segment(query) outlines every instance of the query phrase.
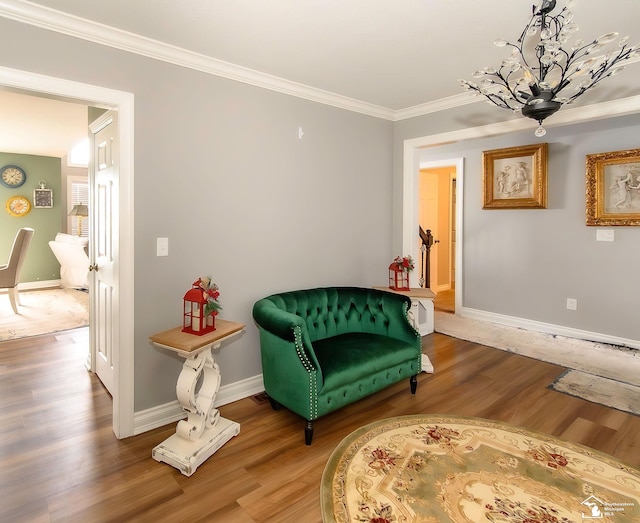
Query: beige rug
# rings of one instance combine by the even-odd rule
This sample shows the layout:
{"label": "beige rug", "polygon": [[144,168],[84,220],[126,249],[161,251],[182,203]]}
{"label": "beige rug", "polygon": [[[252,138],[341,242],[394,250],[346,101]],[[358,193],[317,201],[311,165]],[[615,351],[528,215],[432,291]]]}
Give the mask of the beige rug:
{"label": "beige rug", "polygon": [[555,364],[579,372],[567,374],[560,384],[553,383],[551,388],[591,401],[636,414],[640,413],[640,350],[554,335],[465,318],[451,314],[435,312],[435,331],[440,333]]}
{"label": "beige rug", "polygon": [[14,314],[7,294],[0,294],[0,341],[15,339],[71,329],[89,325],[89,294],[75,289],[48,289],[46,290],[22,291],[19,295],[21,304],[18,308],[20,314]]}
{"label": "beige rug", "polygon": [[552,383],[550,387],[554,390],[578,397],[640,416],[640,387],[598,376],[574,370],[568,370]]}
{"label": "beige rug", "polygon": [[634,385],[640,386],[640,350],[625,348],[619,348],[606,344],[554,335],[465,318],[458,315],[436,312],[434,325],[436,332],[526,356],[558,365]]}
{"label": "beige rug", "polygon": [[618,523],[640,523],[640,472],[609,456],[591,449],[507,424],[481,419],[450,416],[419,415],[392,418],[375,422],[357,430],[345,438],[333,452],[326,465],[321,482],[322,515],[324,523],[447,523],[476,523],[484,521],[498,523],[577,523],[593,519]]}

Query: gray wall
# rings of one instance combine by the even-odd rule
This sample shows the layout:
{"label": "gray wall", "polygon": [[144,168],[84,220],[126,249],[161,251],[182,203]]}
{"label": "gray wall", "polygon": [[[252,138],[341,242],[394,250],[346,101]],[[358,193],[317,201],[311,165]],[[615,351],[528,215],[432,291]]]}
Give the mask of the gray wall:
{"label": "gray wall", "polygon": [[[629,116],[561,127],[549,127],[545,138],[537,139],[532,130],[423,149],[420,161],[432,161],[463,157],[465,162],[464,178],[463,307],[633,340],[640,340],[640,326],[636,313],[640,308],[640,272],[634,268],[640,258],[640,230],[636,227],[606,227],[616,230],[614,243],[596,241],[597,227],[585,226],[585,158],[587,154],[639,148],[640,116]],[[547,209],[532,210],[483,210],[482,151],[538,143],[542,141],[549,143]],[[396,158],[402,155],[402,142],[406,139],[432,134],[434,119],[422,118],[396,124]],[[577,298],[578,311],[566,310],[566,298]],[[402,176],[402,166],[396,161],[396,191]],[[396,196],[396,218],[401,215],[402,201]]]}
{"label": "gray wall", "polygon": [[[257,330],[250,316],[253,303],[262,296],[282,290],[334,284],[384,285],[391,256],[393,123],[288,96],[141,57],[6,20],[0,18],[0,30],[5,41],[21,42],[21,46],[0,47],[0,65],[130,92],[135,94],[135,407],[137,411],[175,400],[175,383],[183,361],[151,347],[147,336],[181,324],[182,296],[198,276],[209,275],[221,286],[222,318],[247,323],[246,333],[220,351],[223,385],[255,376],[261,372]],[[169,257],[155,257],[155,238],[169,237]],[[298,125],[304,127],[304,139],[298,140]]]}

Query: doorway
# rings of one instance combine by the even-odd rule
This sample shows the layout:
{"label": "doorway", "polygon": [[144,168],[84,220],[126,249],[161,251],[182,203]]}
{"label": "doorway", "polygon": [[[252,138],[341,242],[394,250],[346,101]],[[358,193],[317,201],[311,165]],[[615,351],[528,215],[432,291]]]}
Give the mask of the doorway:
{"label": "doorway", "polygon": [[434,302],[435,309],[453,313],[455,309],[455,228],[456,218],[455,214],[456,164],[442,165],[438,162],[437,166],[431,163],[421,164],[418,195],[419,201],[419,223],[423,230],[430,230],[434,240],[430,250],[428,275],[430,276],[429,287],[436,295]]}
{"label": "doorway", "polygon": [[431,230],[434,240],[430,253],[430,279],[428,287],[433,291],[438,293],[449,290],[455,287],[454,249],[455,243],[455,191],[456,165],[436,166],[430,166],[426,164],[420,168],[418,197],[419,201],[419,224],[423,230]]}
{"label": "doorway", "polygon": [[[114,323],[115,352],[114,356],[113,430],[118,439],[134,435],[134,405],[133,401],[134,371],[134,318],[133,314],[134,288],[133,281],[134,259],[133,232],[133,145],[134,99],[133,94],[110,89],[3,67],[0,67],[0,86],[26,92],[34,96],[55,97],[68,101],[117,111],[119,116],[120,160],[120,181],[117,199],[119,212],[127,215],[127,227],[121,226],[117,232],[117,257],[114,261],[116,266],[119,296]],[[90,319],[90,330],[96,327],[94,318]]]}
{"label": "doorway", "polygon": [[431,257],[435,262],[431,265],[430,286],[433,291],[441,294],[441,298],[448,298],[448,312],[462,311],[463,274],[461,269],[462,251],[462,207],[464,172],[464,158],[454,158],[436,161],[422,160],[420,151],[412,147],[412,143],[405,143],[404,191],[403,206],[403,252],[410,252],[420,261],[420,241],[417,233],[418,225],[433,229],[435,250],[432,246]]}

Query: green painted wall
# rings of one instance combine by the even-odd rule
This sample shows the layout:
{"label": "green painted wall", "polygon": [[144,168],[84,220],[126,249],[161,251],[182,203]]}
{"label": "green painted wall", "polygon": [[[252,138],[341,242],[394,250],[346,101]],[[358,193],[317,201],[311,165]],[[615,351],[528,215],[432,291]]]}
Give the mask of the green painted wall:
{"label": "green painted wall", "polygon": [[[10,189],[0,184],[0,264],[7,262],[12,243],[16,233],[21,227],[32,227],[35,232],[20,278],[20,282],[33,282],[60,279],[60,267],[48,244],[62,228],[63,216],[62,202],[61,158],[18,154],[0,152],[0,167],[10,164],[18,166],[25,170],[27,178],[25,183],[17,189]],[[10,197],[18,195],[26,197],[33,204],[33,190],[39,188],[39,180],[45,180],[47,188],[53,189],[53,209],[32,208],[30,213],[23,217],[14,217],[7,212],[5,205]]]}

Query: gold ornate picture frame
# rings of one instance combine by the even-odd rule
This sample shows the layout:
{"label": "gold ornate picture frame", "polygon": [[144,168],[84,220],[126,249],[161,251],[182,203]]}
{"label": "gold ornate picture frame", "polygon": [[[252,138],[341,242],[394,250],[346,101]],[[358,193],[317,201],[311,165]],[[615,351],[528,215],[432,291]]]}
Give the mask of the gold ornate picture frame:
{"label": "gold ornate picture frame", "polygon": [[627,150],[586,155],[586,224],[590,226],[640,226],[640,149]]}
{"label": "gold ornate picture frame", "polygon": [[542,209],[547,207],[547,159],[548,143],[542,143],[487,151],[483,151],[483,172],[484,198],[483,209]]}

